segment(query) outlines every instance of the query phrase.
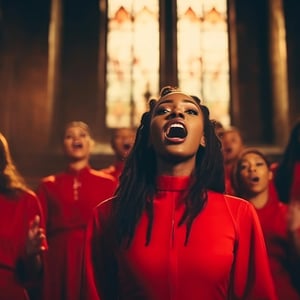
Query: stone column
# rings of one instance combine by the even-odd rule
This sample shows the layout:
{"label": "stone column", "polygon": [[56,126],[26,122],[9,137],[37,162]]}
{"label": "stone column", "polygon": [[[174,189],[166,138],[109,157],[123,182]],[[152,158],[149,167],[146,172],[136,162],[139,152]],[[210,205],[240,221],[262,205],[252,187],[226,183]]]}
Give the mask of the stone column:
{"label": "stone column", "polygon": [[279,146],[283,146],[286,144],[289,134],[290,127],[289,112],[288,78],[287,65],[287,52],[286,37],[285,20],[282,0],[268,0],[269,12],[269,48],[270,70],[270,78],[273,107],[273,121],[274,143]]}
{"label": "stone column", "polygon": [[49,142],[51,146],[51,144],[57,139],[55,138],[58,126],[55,121],[55,116],[54,109],[56,101],[58,97],[59,91],[59,83],[61,79],[60,72],[60,64],[61,60],[60,58],[61,54],[62,22],[62,0],[52,0],[51,3],[50,19],[49,26],[49,35],[48,42],[49,40],[48,69],[48,103],[50,103],[49,112],[49,116],[52,121],[52,128]]}

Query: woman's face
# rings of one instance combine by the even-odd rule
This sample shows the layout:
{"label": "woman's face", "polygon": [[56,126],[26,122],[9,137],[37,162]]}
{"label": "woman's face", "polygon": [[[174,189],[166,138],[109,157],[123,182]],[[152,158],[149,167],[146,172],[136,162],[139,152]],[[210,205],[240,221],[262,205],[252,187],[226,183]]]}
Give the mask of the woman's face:
{"label": "woman's face", "polygon": [[65,132],[63,144],[64,144],[64,148],[66,155],[70,158],[79,160],[88,158],[90,154],[92,141],[90,136],[88,132],[83,128],[79,126],[71,126],[73,127],[68,127]]}
{"label": "woman's face", "polygon": [[135,138],[135,132],[133,129],[127,128],[119,128],[121,129],[116,129],[112,141],[112,147],[116,155],[119,159],[126,159],[128,156],[133,146]]}
{"label": "woman's face", "polygon": [[269,182],[272,178],[272,173],[263,157],[256,153],[251,153],[251,152],[244,155],[240,161],[239,166],[239,175],[244,189],[246,193],[255,195],[264,192],[269,187]]}
{"label": "woman's face", "polygon": [[228,163],[232,162],[236,160],[240,152],[242,151],[243,145],[242,139],[239,132],[237,131],[231,131],[225,132],[227,131],[223,132],[223,133],[221,141],[222,141],[222,145],[224,158],[224,163]]}
{"label": "woman's face", "polygon": [[204,124],[202,111],[199,106],[193,98],[180,92],[175,92],[164,96],[159,100],[154,109],[152,116],[150,127],[150,141],[159,157],[167,159],[185,160],[195,156],[200,145],[205,145],[204,132]]}

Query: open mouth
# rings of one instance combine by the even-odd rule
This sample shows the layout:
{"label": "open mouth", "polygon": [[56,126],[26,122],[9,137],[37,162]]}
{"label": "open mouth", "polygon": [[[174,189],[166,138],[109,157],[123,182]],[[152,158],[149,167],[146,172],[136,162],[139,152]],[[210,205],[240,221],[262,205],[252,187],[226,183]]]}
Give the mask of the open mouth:
{"label": "open mouth", "polygon": [[260,182],[259,181],[259,177],[252,177],[251,180],[251,182],[256,183]]}
{"label": "open mouth", "polygon": [[123,147],[124,150],[127,151],[131,149],[131,144],[124,144]]}
{"label": "open mouth", "polygon": [[174,123],[167,127],[165,135],[168,140],[172,142],[183,142],[187,135],[187,131],[184,125],[180,123]]}
{"label": "open mouth", "polygon": [[82,149],[83,147],[82,143],[73,143],[72,145],[73,149]]}
{"label": "open mouth", "polygon": [[232,152],[232,148],[225,148],[224,151],[226,154],[230,154]]}

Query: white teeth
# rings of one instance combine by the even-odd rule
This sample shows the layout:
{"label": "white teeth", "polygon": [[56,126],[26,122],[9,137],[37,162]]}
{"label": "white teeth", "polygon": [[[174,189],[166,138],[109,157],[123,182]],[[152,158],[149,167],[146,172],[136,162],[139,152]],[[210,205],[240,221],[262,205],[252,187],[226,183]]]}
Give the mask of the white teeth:
{"label": "white teeth", "polygon": [[181,124],[179,123],[175,123],[171,125],[170,128],[176,127],[183,128],[185,127]]}

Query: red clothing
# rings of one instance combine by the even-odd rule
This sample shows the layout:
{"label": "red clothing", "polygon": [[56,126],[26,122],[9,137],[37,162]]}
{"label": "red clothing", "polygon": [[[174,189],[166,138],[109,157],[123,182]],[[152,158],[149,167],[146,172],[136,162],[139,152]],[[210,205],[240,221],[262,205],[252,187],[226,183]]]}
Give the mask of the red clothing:
{"label": "red clothing", "polygon": [[194,221],[188,244],[184,246],[186,226],[177,226],[184,210],[184,204],[181,199],[189,183],[189,177],[175,177],[161,176],[158,181],[158,189],[154,202],[154,220],[150,244],[145,247],[147,224],[147,215],[143,214],[136,230],[132,243],[128,249],[116,247],[110,215],[112,201],[107,201],[98,206],[88,228],[86,245],[84,279],[82,299],[97,300],[129,299],[162,300],[190,300],[247,299],[251,300],[260,299],[277,299],[270,272],[263,236],[257,216],[252,205],[242,199],[213,192],[208,192],[208,201],[204,209]]}
{"label": "red clothing", "polygon": [[256,210],[261,224],[265,239],[269,258],[271,271],[279,299],[286,300],[293,300],[300,299],[300,295],[296,291],[291,282],[291,273],[289,264],[291,263],[290,258],[292,252],[289,236],[288,234],[287,221],[288,206],[286,204],[279,202],[277,197],[273,198],[272,199],[273,191],[270,191],[269,199],[266,205],[262,208]]}
{"label": "red clothing", "polygon": [[225,190],[226,194],[233,195],[235,195],[235,192],[232,185],[232,165],[225,165]]}
{"label": "red clothing", "polygon": [[105,173],[107,175],[112,176],[113,179],[117,181],[119,181],[119,178],[124,168],[125,161],[118,161],[114,164],[109,166],[109,167],[101,169],[98,171]]}
{"label": "red clothing", "polygon": [[[38,199],[33,192],[21,192],[17,197],[12,199],[0,193],[0,299],[7,300],[20,300],[29,299],[26,291],[23,285],[26,282],[31,280],[30,275],[31,272],[29,263],[25,254],[25,246],[30,222],[34,219],[35,215],[39,215],[41,218],[41,210]],[[26,273],[21,274],[19,273],[21,265],[24,272]]]}
{"label": "red clothing", "polygon": [[40,199],[45,213],[47,234],[49,250],[45,258],[46,260],[44,280],[44,299],[54,300],[74,300],[79,299],[79,294],[81,283],[82,255],[86,228],[88,220],[91,216],[93,208],[102,201],[112,196],[116,187],[116,183],[110,179],[100,176],[98,172],[87,167],[79,171],[69,170],[67,172],[48,177],[43,180],[38,189],[38,195]]}

